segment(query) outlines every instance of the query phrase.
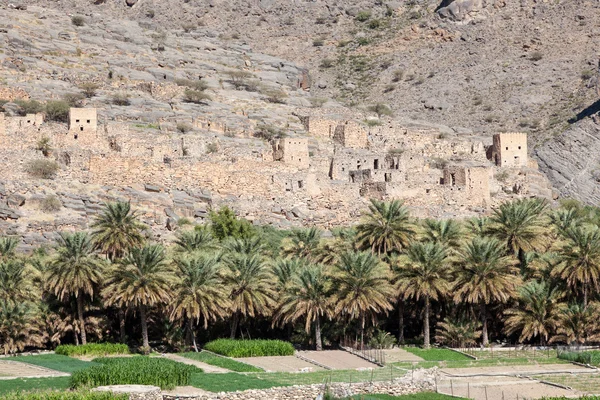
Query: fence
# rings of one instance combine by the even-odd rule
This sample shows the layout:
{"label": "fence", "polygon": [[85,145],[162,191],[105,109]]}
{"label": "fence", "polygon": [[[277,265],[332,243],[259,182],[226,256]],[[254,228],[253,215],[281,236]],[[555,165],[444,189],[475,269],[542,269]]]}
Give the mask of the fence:
{"label": "fence", "polygon": [[347,337],[342,339],[340,345],[343,349],[352,353],[362,358],[381,366],[385,365],[385,353],[383,349],[375,348],[365,344]]}
{"label": "fence", "polygon": [[541,346],[519,345],[509,346],[511,345],[504,345],[501,347],[476,347],[478,346],[453,348],[453,349],[474,357],[479,359],[528,358],[550,358],[558,356],[558,350],[559,346]]}

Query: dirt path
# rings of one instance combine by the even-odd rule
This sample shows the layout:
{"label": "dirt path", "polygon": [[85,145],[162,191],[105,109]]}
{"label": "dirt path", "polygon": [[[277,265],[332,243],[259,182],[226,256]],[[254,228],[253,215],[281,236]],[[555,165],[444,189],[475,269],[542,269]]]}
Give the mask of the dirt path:
{"label": "dirt path", "polygon": [[509,376],[524,375],[528,376],[535,375],[541,375],[549,373],[555,374],[562,373],[598,373],[598,370],[584,367],[572,364],[541,364],[537,365],[522,365],[500,366],[496,366],[469,368],[450,368],[440,369],[440,373],[454,377],[462,377],[482,375],[505,376]]}
{"label": "dirt path", "polygon": [[1,360],[0,363],[0,380],[20,378],[28,378],[51,377],[70,376],[70,374],[50,369],[35,365],[15,361]]}
{"label": "dirt path", "polygon": [[232,371],[216,366],[211,365],[203,362],[190,359],[174,354],[164,354],[164,357],[181,363],[189,365],[193,365],[197,367],[202,369],[205,373],[227,373]]}
{"label": "dirt path", "polygon": [[261,368],[268,372],[300,372],[304,371],[307,372],[323,370],[323,368],[293,356],[268,356],[266,357],[252,357],[240,359],[235,359],[238,361],[250,364],[259,368]]}
{"label": "dirt path", "polygon": [[321,365],[324,365],[332,369],[348,369],[371,368],[379,368],[379,366],[350,353],[342,350],[326,350],[322,351],[299,351],[298,354],[308,359],[315,361]]}

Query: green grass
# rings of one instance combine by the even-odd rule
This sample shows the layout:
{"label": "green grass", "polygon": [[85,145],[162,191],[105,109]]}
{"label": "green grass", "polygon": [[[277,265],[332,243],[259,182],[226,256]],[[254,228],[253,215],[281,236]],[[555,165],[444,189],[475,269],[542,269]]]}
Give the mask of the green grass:
{"label": "green grass", "polygon": [[93,356],[97,357],[102,356],[120,354],[129,354],[129,349],[126,344],[104,343],[91,343],[84,345],[60,345],[55,350],[55,354],[63,355],[72,357],[75,356]]}
{"label": "green grass", "polygon": [[426,361],[451,361],[470,360],[470,358],[460,353],[447,349],[439,349],[435,348],[429,349],[423,349],[415,347],[406,347],[403,349],[417,356],[422,358]]}
{"label": "green grass", "polygon": [[232,371],[239,372],[263,372],[263,370],[254,366],[240,362],[221,356],[207,352],[202,351],[198,353],[194,352],[182,353],[181,356],[194,360],[203,362],[212,365],[227,369]]}
{"label": "green grass", "polygon": [[0,380],[0,396],[11,392],[20,391],[43,390],[67,390],[70,385],[70,377],[55,377],[53,378],[24,378],[5,380]]}
{"label": "green grass", "polygon": [[533,359],[556,358],[557,355],[556,350],[538,350],[534,348],[526,348],[528,349],[512,350],[498,350],[494,351],[493,349],[488,350],[472,349],[463,349],[468,354],[477,357],[477,359],[501,359],[505,358],[514,359],[522,358]]}
{"label": "green grass", "polygon": [[393,363],[394,366],[408,370],[412,368],[430,368],[434,367],[445,368],[470,368],[492,366],[526,365],[553,364],[562,364],[568,362],[554,357],[550,358],[515,358],[511,359],[507,358],[501,358],[477,360],[470,359],[454,361],[424,361],[412,363],[408,362],[399,362]]}
{"label": "green grass", "polygon": [[289,384],[283,385],[265,378],[251,375],[247,375],[235,373],[226,373],[224,374],[192,374],[190,381],[190,385],[202,389],[213,392],[227,392],[252,389],[266,389],[279,386],[288,386]]}
{"label": "green grass", "polygon": [[100,364],[87,369],[74,372],[71,377],[71,387],[75,388],[127,384],[151,385],[158,386],[164,389],[171,389],[177,386],[184,386],[189,384],[191,375],[203,371],[194,366],[184,364],[163,358],[154,358],[138,356],[134,357],[97,358],[94,361]]}
{"label": "green grass", "polygon": [[284,356],[293,355],[295,351],[291,343],[278,340],[245,340],[223,339],[218,339],[207,343],[204,347],[207,350],[218,354],[236,358],[249,357],[272,356]]}
{"label": "green grass", "polygon": [[113,394],[109,392],[69,392],[47,391],[42,392],[28,393],[15,392],[3,397],[4,400],[128,400],[129,396],[126,394]]}
{"label": "green grass", "polygon": [[41,354],[43,355],[20,356],[8,358],[8,360],[22,362],[39,366],[62,372],[70,373],[96,365],[95,363],[75,359],[67,356],[54,354]]}
{"label": "green grass", "polygon": [[585,364],[594,365],[600,365],[600,351],[595,350],[593,351],[576,352],[568,351],[564,351],[559,354],[559,358],[569,361],[572,361]]}

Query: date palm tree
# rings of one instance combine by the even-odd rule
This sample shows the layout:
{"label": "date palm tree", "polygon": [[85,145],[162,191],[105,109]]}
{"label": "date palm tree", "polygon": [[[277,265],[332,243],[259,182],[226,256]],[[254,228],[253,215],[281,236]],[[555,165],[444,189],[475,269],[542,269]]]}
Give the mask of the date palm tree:
{"label": "date palm tree", "polygon": [[282,243],[282,252],[284,256],[303,258],[309,261],[314,261],[317,255],[322,233],[318,228],[314,227],[309,228],[293,229],[289,237],[285,238]]}
{"label": "date palm tree", "polygon": [[12,237],[8,236],[9,237],[0,237],[0,260],[5,260],[11,258],[15,256],[15,252],[18,245],[19,241],[16,237]]}
{"label": "date palm tree", "polygon": [[231,254],[223,260],[225,265],[224,282],[229,289],[229,298],[231,305],[230,310],[233,314],[231,326],[231,339],[235,337],[241,318],[247,316],[254,317],[260,315],[269,315],[275,294],[272,279],[267,265],[261,256],[257,254],[252,255],[244,254]]}
{"label": "date palm tree", "polygon": [[524,252],[536,250],[543,242],[544,233],[547,232],[547,222],[544,214],[548,206],[547,201],[537,198],[532,199],[521,199],[504,203],[497,208],[493,210],[493,214],[490,218],[490,223],[487,229],[487,233],[494,236],[504,244],[509,254],[513,254],[521,260],[524,255]]}
{"label": "date palm tree", "polygon": [[591,302],[586,306],[579,304],[572,304],[562,310],[559,316],[559,323],[557,329],[557,334],[551,338],[550,342],[564,342],[570,345],[580,345],[591,342],[597,342],[600,338],[600,325],[598,322],[598,314],[600,311],[600,307],[596,302]]}
{"label": "date palm tree", "polygon": [[564,304],[560,302],[561,295],[556,288],[552,289],[546,282],[531,281],[521,288],[519,295],[519,299],[518,306],[509,309],[505,311],[505,315],[508,317],[505,322],[505,332],[510,335],[515,332],[520,331],[519,341],[529,340],[535,337],[539,337],[540,345],[545,345],[551,336],[556,330],[560,322],[560,314],[563,309]]}
{"label": "date palm tree", "polygon": [[399,252],[407,246],[412,238],[415,234],[415,228],[411,222],[408,209],[398,200],[387,202],[371,199],[371,204],[367,213],[363,215],[360,223],[357,227],[357,243],[361,249],[370,249],[380,255],[389,253],[395,251]]}
{"label": "date palm tree", "polygon": [[209,228],[197,226],[195,229],[181,232],[177,237],[174,243],[176,247],[175,250],[180,253],[191,253],[199,251],[208,251],[218,249],[218,244],[215,238],[213,237],[212,232]]}
{"label": "date palm tree", "polygon": [[205,330],[209,322],[224,317],[229,307],[228,292],[223,282],[218,259],[214,256],[197,255],[176,260],[177,272],[179,279],[173,288],[175,294],[172,303],[171,320],[187,320],[193,346],[196,352],[198,351],[195,335],[194,326],[202,321]]}
{"label": "date palm tree", "polygon": [[105,204],[104,209],[95,219],[91,225],[93,238],[99,249],[103,253],[113,262],[118,260],[133,247],[139,247],[144,241],[144,237],[141,232],[146,228],[139,220],[139,216],[137,212],[132,210],[130,202],[117,201],[117,202]]}
{"label": "date palm tree", "polygon": [[37,296],[37,291],[33,281],[39,275],[35,269],[29,268],[23,261],[15,259],[10,259],[3,262],[0,260],[0,299],[12,299],[13,301],[20,302],[28,300],[32,300]]}
{"label": "date palm tree", "polygon": [[425,242],[431,242],[438,243],[450,249],[456,249],[460,246],[463,235],[463,230],[461,224],[455,220],[449,219],[442,220],[428,219],[423,220],[423,227],[422,240]]}
{"label": "date palm tree", "polygon": [[418,301],[422,298],[425,304],[423,316],[424,348],[430,347],[430,324],[431,300],[438,300],[448,293],[450,286],[450,273],[448,263],[448,252],[445,247],[437,243],[423,243],[415,242],[408,247],[405,254],[396,259],[393,268],[397,284],[398,294],[406,300],[412,298]]}
{"label": "date palm tree", "polygon": [[559,266],[552,271],[553,276],[565,281],[569,287],[576,291],[581,291],[583,296],[583,306],[587,305],[590,291],[592,289],[598,290],[600,283],[600,229],[596,226],[576,226],[565,230],[566,241],[559,251],[559,256],[562,262]]}
{"label": "date palm tree", "polygon": [[346,252],[340,256],[340,261],[336,264],[333,275],[333,286],[336,290],[331,300],[335,306],[334,312],[338,315],[346,316],[351,320],[359,319],[360,323],[361,346],[364,345],[364,332],[367,319],[374,323],[378,314],[392,309],[391,299],[393,295],[393,289],[389,282],[389,269],[378,258],[370,252]]}
{"label": "date palm tree", "polygon": [[49,291],[56,295],[63,302],[73,295],[77,302],[77,312],[82,345],[87,343],[84,315],[84,296],[93,297],[102,282],[104,269],[102,261],[94,252],[95,246],[90,236],[84,232],[77,232],[72,234],[61,233],[58,243],[57,257],[50,263],[46,271],[46,285]]}
{"label": "date palm tree", "polygon": [[482,339],[483,345],[488,345],[487,305],[493,302],[505,302],[515,295],[520,281],[514,259],[506,254],[505,247],[497,240],[493,238],[482,238],[476,237],[462,249],[458,252],[455,272],[456,277],[453,289],[454,301],[458,303],[463,302],[479,305],[482,328]]}
{"label": "date palm tree", "polygon": [[280,321],[283,323],[293,323],[299,319],[305,319],[305,332],[310,333],[314,323],[315,331],[315,343],[317,352],[322,350],[321,327],[322,319],[329,316],[331,311],[330,294],[330,281],[328,277],[321,266],[312,265],[302,269],[292,276],[290,285],[284,292],[280,301],[281,305],[276,314],[274,321]]}
{"label": "date palm tree", "polygon": [[140,314],[144,351],[149,351],[149,346],[147,322],[147,313],[148,307],[165,304],[172,299],[172,286],[174,282],[174,276],[166,261],[164,248],[159,245],[148,245],[142,248],[132,248],[128,254],[117,264],[113,265],[109,272],[104,291],[106,302],[110,305],[115,305],[122,308],[124,307],[137,308]]}
{"label": "date palm tree", "polygon": [[278,293],[282,294],[290,285],[295,274],[307,266],[307,264],[305,260],[298,258],[285,258],[277,260],[271,268],[271,272],[276,280],[276,285]]}

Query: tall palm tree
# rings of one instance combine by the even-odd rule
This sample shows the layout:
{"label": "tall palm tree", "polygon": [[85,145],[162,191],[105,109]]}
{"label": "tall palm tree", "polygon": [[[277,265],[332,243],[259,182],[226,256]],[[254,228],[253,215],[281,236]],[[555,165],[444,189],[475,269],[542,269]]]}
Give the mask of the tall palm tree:
{"label": "tall palm tree", "polygon": [[415,234],[415,228],[411,222],[408,209],[398,200],[387,202],[371,199],[371,204],[367,213],[363,216],[361,221],[357,228],[357,243],[361,249],[370,249],[380,255],[404,249]]}
{"label": "tall palm tree", "polygon": [[141,232],[146,228],[139,220],[139,216],[137,212],[132,210],[130,202],[117,201],[117,202],[105,204],[104,209],[101,214],[97,216],[91,226],[93,230],[92,235],[96,244],[102,253],[106,254],[109,259],[113,262],[118,260],[124,256],[131,248],[140,246],[144,241],[144,237]]}
{"label": "tall palm tree", "polygon": [[275,321],[281,320],[282,323],[292,323],[299,319],[305,319],[305,331],[310,334],[313,323],[315,328],[315,343],[317,352],[322,350],[321,327],[322,318],[330,315],[331,307],[329,294],[330,290],[330,282],[328,277],[320,266],[311,265],[302,269],[296,274],[294,274],[290,285],[285,291],[280,302],[281,306],[275,316]]}
{"label": "tall palm tree", "polygon": [[290,235],[282,241],[282,254],[289,257],[296,257],[303,258],[309,261],[314,261],[317,254],[322,233],[317,227],[309,227],[311,228],[293,229]]}
{"label": "tall palm tree", "polygon": [[295,274],[307,266],[307,264],[305,260],[298,258],[285,258],[277,260],[271,268],[271,272],[276,280],[276,285],[278,293],[282,294],[290,285]]}
{"label": "tall palm tree", "polygon": [[520,281],[514,260],[509,256],[505,256],[506,252],[504,247],[498,240],[491,238],[482,238],[476,237],[458,253],[455,272],[456,276],[453,289],[454,299],[457,303],[464,301],[472,304],[479,305],[482,325],[482,341],[484,345],[488,345],[487,305],[493,302],[505,302],[515,294]]}
{"label": "tall palm tree", "polygon": [[393,289],[389,282],[389,269],[377,257],[370,252],[348,252],[341,255],[339,263],[335,267],[333,278],[333,286],[335,290],[332,301],[335,306],[335,314],[347,316],[351,320],[358,319],[360,323],[361,346],[364,345],[364,331],[367,318],[375,323],[377,314],[391,310],[392,306],[390,300],[393,294]]}
{"label": "tall palm tree", "polygon": [[550,342],[564,342],[570,345],[572,344],[581,345],[590,342],[597,342],[600,338],[600,325],[598,321],[598,314],[600,307],[597,303],[590,302],[587,306],[580,304],[572,304],[561,311],[559,318],[559,323],[557,329],[557,334],[551,338]]}
{"label": "tall palm tree", "polygon": [[216,249],[218,246],[217,240],[213,237],[212,232],[209,228],[197,226],[194,230],[182,231],[177,237],[174,243],[176,246],[175,251],[182,253],[192,253],[198,251],[207,251]]}
{"label": "tall palm tree", "polygon": [[502,242],[510,253],[516,255],[521,260],[524,252],[536,250],[543,242],[543,236],[547,229],[546,219],[544,214],[548,206],[547,201],[537,198],[532,199],[521,199],[501,204],[498,208],[494,209],[487,232]]}
{"label": "tall palm tree", "polygon": [[535,337],[539,337],[540,345],[545,345],[560,323],[560,314],[564,306],[560,301],[561,295],[556,288],[552,289],[546,282],[531,281],[521,288],[519,295],[519,301],[518,306],[509,309],[505,311],[505,315],[508,317],[505,322],[505,330],[508,335],[521,330],[519,341],[529,340]]}
{"label": "tall palm tree", "polygon": [[35,286],[33,283],[33,279],[36,271],[27,267],[25,263],[20,260],[10,259],[3,262],[0,260],[0,299],[10,299],[17,302],[20,302],[28,300],[33,300],[37,295]]}
{"label": "tall palm tree", "polygon": [[89,235],[84,232],[78,232],[71,234],[61,234],[58,243],[57,257],[50,264],[46,272],[46,283],[48,290],[56,295],[63,302],[71,296],[75,296],[77,303],[77,311],[82,345],[87,343],[84,316],[84,296],[89,296],[93,297],[102,281],[103,275],[103,265],[101,259],[94,254],[94,245]]}
{"label": "tall palm tree", "polygon": [[275,294],[273,287],[272,280],[268,267],[260,255],[234,254],[227,257],[224,261],[226,268],[224,275],[224,283],[229,289],[229,299],[231,303],[231,311],[233,315],[231,327],[231,339],[235,337],[241,318],[247,316],[254,317],[258,315],[268,315],[273,302],[273,298]]}
{"label": "tall palm tree", "polygon": [[104,292],[107,303],[121,307],[137,308],[140,313],[144,352],[149,350],[147,322],[147,311],[148,307],[167,303],[171,298],[174,276],[166,261],[164,248],[159,245],[148,245],[142,248],[132,248],[119,264],[113,266],[109,272]]}
{"label": "tall palm tree", "polygon": [[456,249],[460,246],[463,235],[463,230],[461,224],[455,220],[449,219],[442,220],[428,219],[423,220],[423,229],[422,240],[426,242],[431,242],[438,243],[450,249]]}
{"label": "tall palm tree", "polygon": [[405,254],[396,259],[394,269],[398,292],[405,300],[413,298],[418,301],[423,297],[425,305],[423,314],[424,348],[430,347],[430,316],[431,300],[437,300],[446,295],[450,287],[447,249],[442,245],[435,243],[422,243],[416,242],[409,246]]}
{"label": "tall palm tree", "polygon": [[202,320],[205,330],[208,325],[209,321],[216,320],[225,316],[229,305],[227,289],[224,285],[220,271],[220,266],[217,258],[213,256],[195,255],[195,256],[183,258],[176,261],[178,281],[172,289],[175,293],[172,303],[171,320],[180,320],[187,319],[194,349],[198,351],[195,335],[194,326]]}
{"label": "tall palm tree", "polygon": [[588,299],[591,288],[598,289],[600,284],[600,229],[596,226],[577,226],[569,228],[564,232],[567,238],[566,242],[561,248],[559,252],[562,262],[557,268],[552,271],[553,275],[563,280],[575,291],[581,290],[583,297],[583,305],[588,305]]}
{"label": "tall palm tree", "polygon": [[16,237],[12,237],[0,237],[0,260],[5,260],[14,257],[16,249],[18,245],[19,241]]}

